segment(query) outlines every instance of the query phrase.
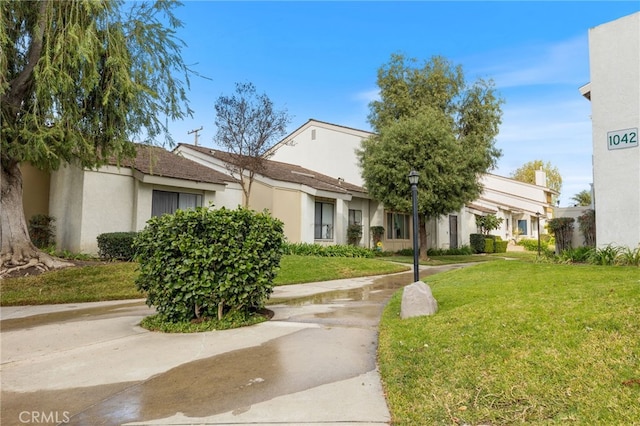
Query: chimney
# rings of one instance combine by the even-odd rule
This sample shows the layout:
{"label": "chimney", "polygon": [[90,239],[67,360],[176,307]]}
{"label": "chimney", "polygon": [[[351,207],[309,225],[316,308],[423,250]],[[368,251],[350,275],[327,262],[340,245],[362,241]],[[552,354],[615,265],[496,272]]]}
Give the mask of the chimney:
{"label": "chimney", "polygon": [[535,170],[535,184],[539,186],[547,187],[547,183],[546,174],[541,167],[539,170]]}

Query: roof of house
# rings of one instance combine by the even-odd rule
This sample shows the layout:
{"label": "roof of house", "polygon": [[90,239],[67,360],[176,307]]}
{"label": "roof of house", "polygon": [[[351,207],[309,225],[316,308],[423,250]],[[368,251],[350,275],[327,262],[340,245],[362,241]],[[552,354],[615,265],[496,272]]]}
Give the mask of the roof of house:
{"label": "roof of house", "polygon": [[121,167],[130,167],[144,174],[158,176],[208,183],[221,184],[234,180],[229,176],[157,146],[136,144],[137,154],[136,159],[129,159],[121,161],[119,165],[113,157],[109,161],[109,165],[118,165]]}
{"label": "roof of house", "polygon": [[[266,159],[263,163],[261,170],[253,170],[257,173],[271,179],[281,181],[305,185],[314,189],[347,194],[354,192],[366,193],[367,191],[363,187],[346,182],[341,179],[325,175],[315,171],[298,166],[293,164],[275,161]],[[235,164],[236,160],[239,156],[230,153],[213,149],[206,147],[181,143],[181,145],[221,160],[226,163]]]}

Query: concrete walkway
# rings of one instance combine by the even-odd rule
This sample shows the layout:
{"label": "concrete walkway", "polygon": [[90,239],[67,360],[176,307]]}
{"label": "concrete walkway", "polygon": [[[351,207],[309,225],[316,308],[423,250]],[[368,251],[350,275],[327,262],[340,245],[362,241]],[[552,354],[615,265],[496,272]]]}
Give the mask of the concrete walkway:
{"label": "concrete walkway", "polygon": [[[390,418],[376,365],[377,326],[383,306],[394,291],[412,281],[412,273],[276,287],[269,307],[276,314],[271,321],[239,329],[192,334],[166,334],[149,332],[137,326],[141,319],[152,312],[142,300],[24,307],[5,307],[1,308],[1,424],[143,425],[188,424],[218,425],[261,424],[297,425],[310,424],[344,424],[377,425],[389,424]],[[424,268],[423,276],[452,267]]]}

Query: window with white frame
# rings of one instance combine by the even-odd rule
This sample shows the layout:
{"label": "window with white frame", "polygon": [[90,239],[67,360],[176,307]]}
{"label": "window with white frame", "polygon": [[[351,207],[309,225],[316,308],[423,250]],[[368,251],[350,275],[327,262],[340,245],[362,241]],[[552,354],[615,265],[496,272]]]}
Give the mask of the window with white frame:
{"label": "window with white frame", "polygon": [[315,202],[314,237],[316,239],[333,239],[334,217],[334,212],[335,206],[333,203],[323,202]]}
{"label": "window with white frame", "polygon": [[202,195],[198,194],[153,190],[152,195],[152,216],[160,216],[164,214],[172,214],[179,209],[191,209],[202,206]]}
{"label": "window with white frame", "polygon": [[410,225],[409,227],[410,220],[409,215],[398,213],[393,213],[389,212],[387,215],[387,239],[410,239]]}

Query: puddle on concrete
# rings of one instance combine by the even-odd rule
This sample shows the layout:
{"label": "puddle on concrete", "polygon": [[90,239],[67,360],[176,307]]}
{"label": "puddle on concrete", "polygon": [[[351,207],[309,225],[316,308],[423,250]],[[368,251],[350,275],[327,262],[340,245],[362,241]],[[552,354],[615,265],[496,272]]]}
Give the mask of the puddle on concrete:
{"label": "puddle on concrete", "polygon": [[[262,345],[184,364],[143,382],[114,384],[85,388],[35,392],[24,394],[2,392],[2,424],[13,424],[11,419],[17,419],[21,412],[30,410],[70,412],[68,425],[118,425],[128,422],[167,418],[180,412],[189,417],[206,417],[226,412],[245,409],[257,403],[363,374],[375,368],[376,336],[375,330],[360,330],[349,328],[334,327],[306,329],[268,342]],[[345,350],[345,344],[354,349]]]}
{"label": "puddle on concrete", "polygon": [[126,302],[105,306],[100,306],[92,308],[76,309],[57,312],[53,312],[18,318],[8,319],[0,321],[0,330],[5,331],[11,331],[36,327],[53,323],[73,321],[83,321],[89,318],[94,319],[128,315],[149,315],[149,309],[142,300],[135,302]]}
{"label": "puddle on concrete", "polygon": [[[206,417],[227,412],[242,413],[257,403],[331,383],[352,378],[376,369],[377,324],[384,305],[393,292],[413,281],[412,272],[379,278],[365,288],[325,293],[321,295],[275,302],[295,306],[314,304],[331,304],[330,309],[321,313],[305,312],[304,308],[284,321],[301,321],[318,323],[322,327],[306,329],[269,341],[259,346],[235,351],[187,363],[141,382],[116,383],[102,386],[26,393],[2,392],[2,424],[18,424],[20,412],[36,410],[64,414],[70,418],[64,424],[77,425],[119,425],[123,423],[168,418],[180,412],[191,418]],[[84,320],[88,317],[131,314],[147,307],[138,302],[120,304],[107,307],[38,315],[34,317],[1,321],[3,330],[25,328],[60,321]],[[461,267],[460,264],[422,270],[421,277]]]}

